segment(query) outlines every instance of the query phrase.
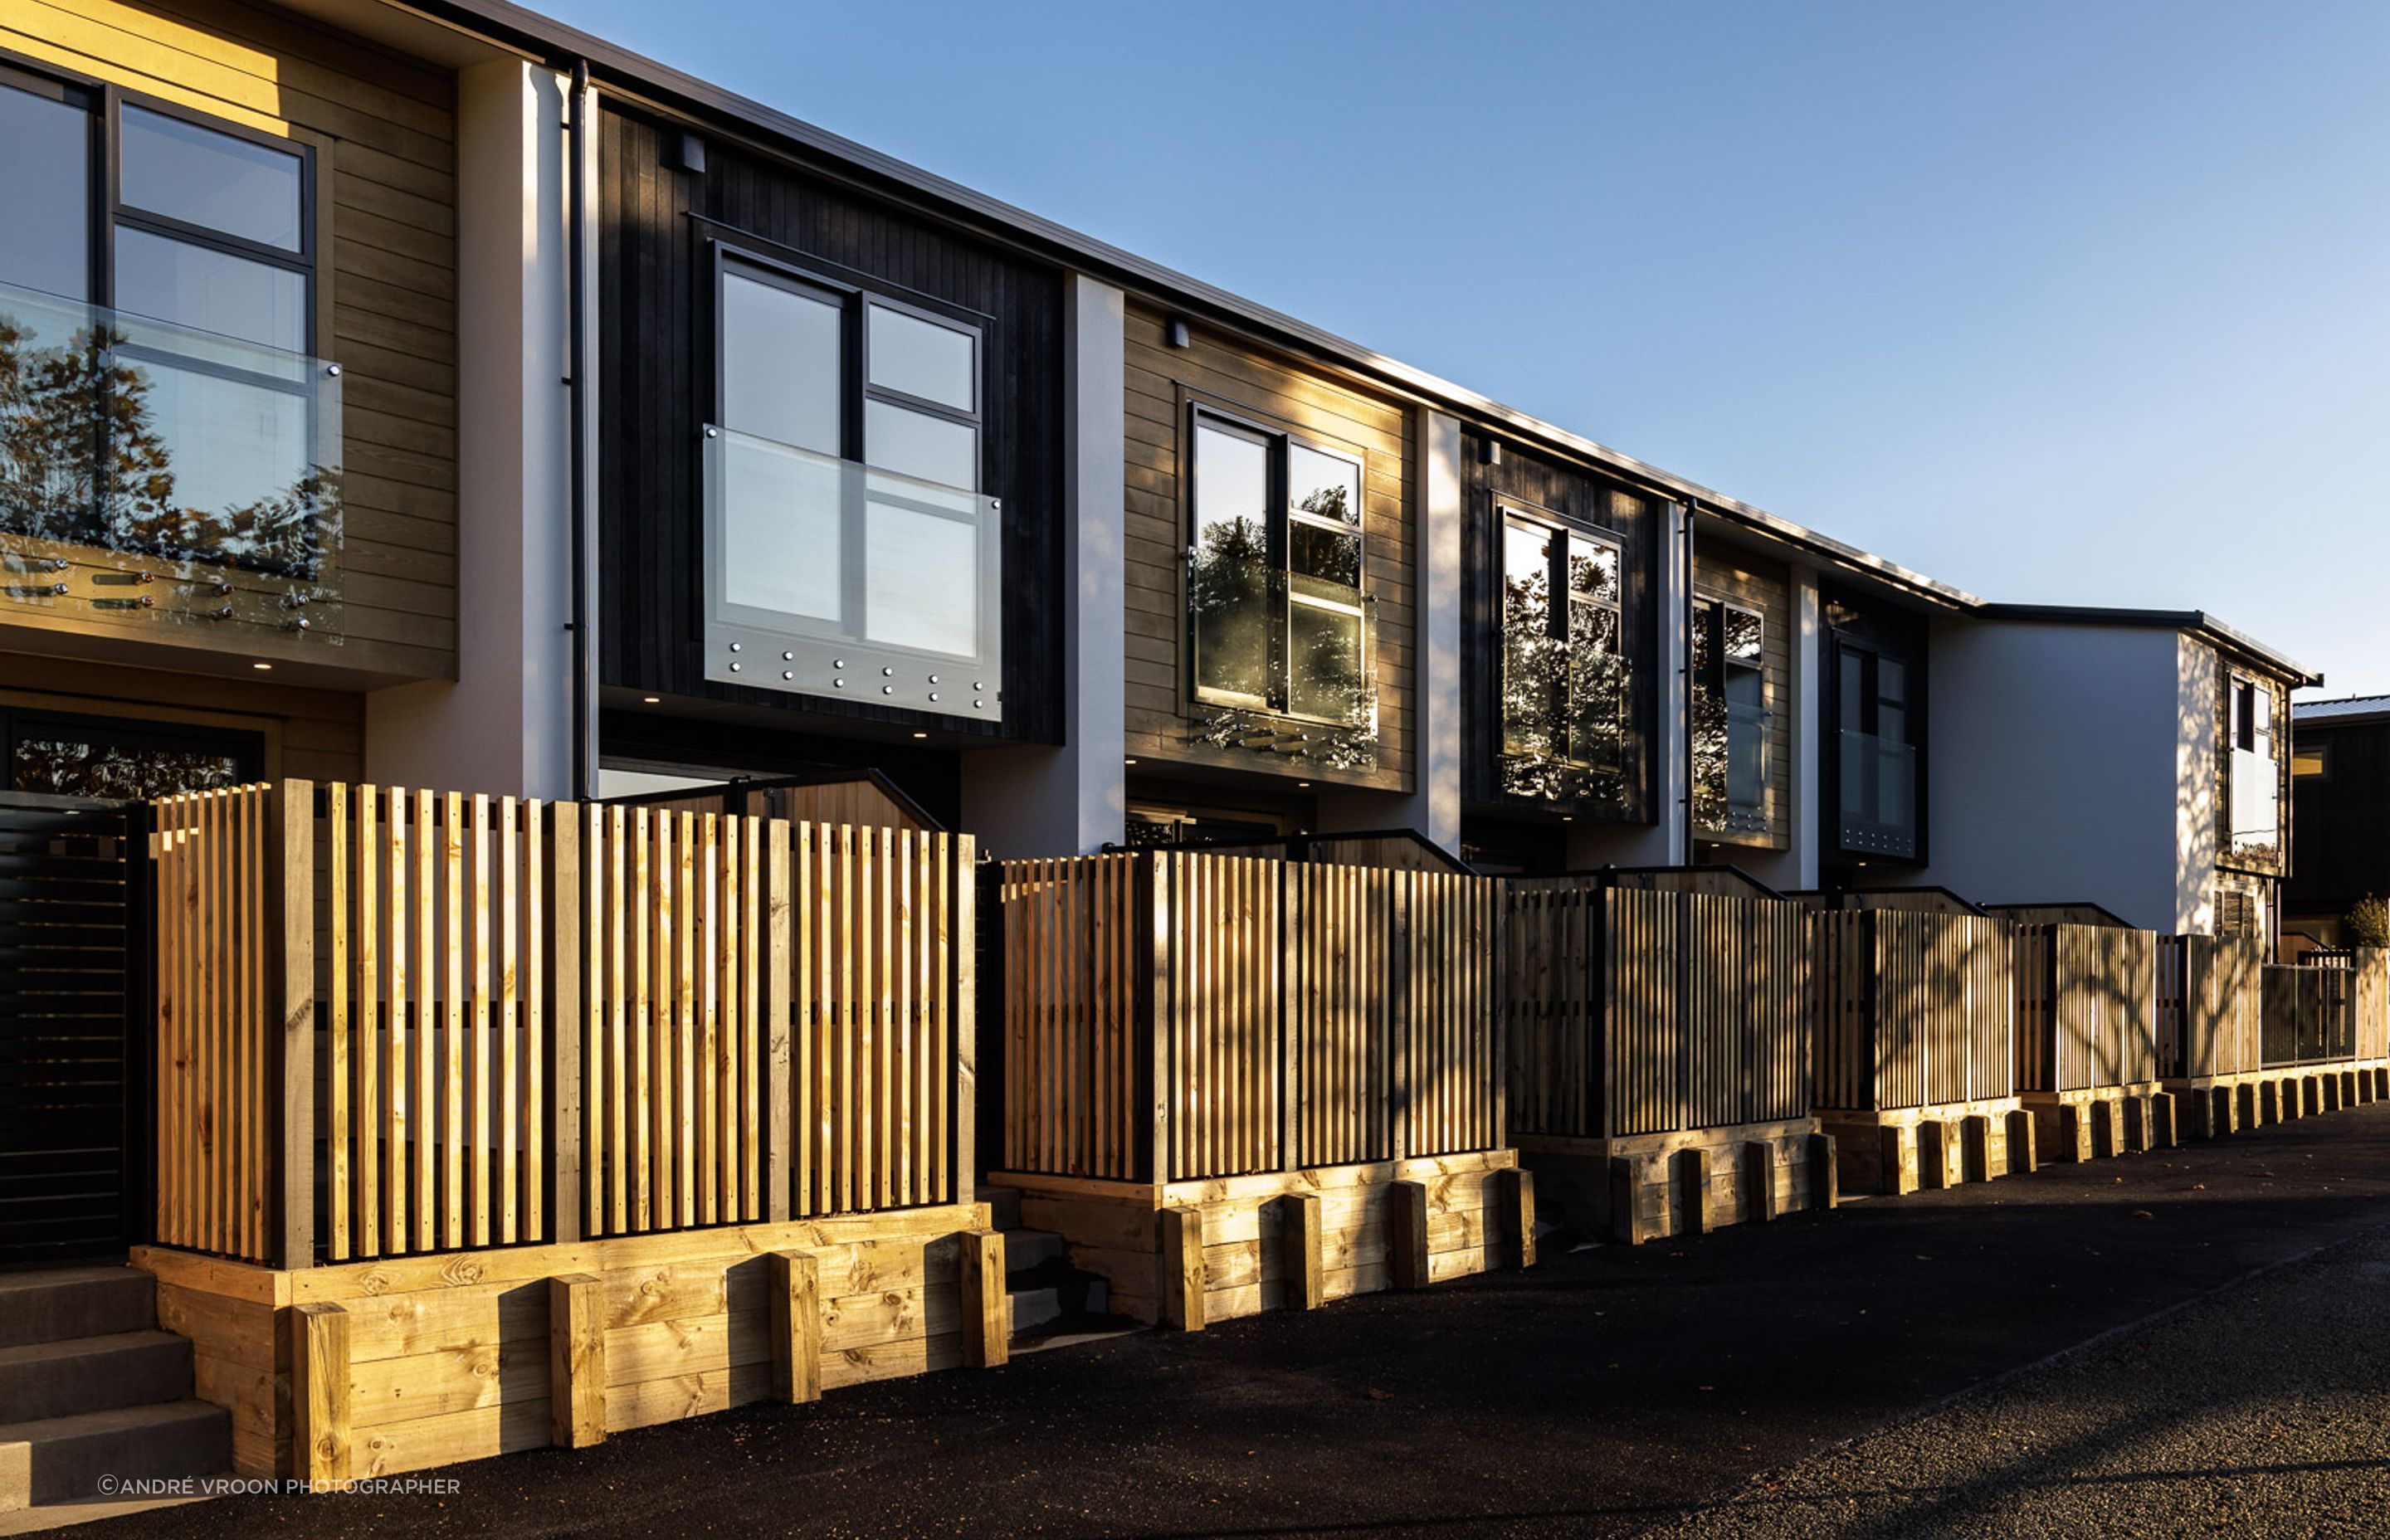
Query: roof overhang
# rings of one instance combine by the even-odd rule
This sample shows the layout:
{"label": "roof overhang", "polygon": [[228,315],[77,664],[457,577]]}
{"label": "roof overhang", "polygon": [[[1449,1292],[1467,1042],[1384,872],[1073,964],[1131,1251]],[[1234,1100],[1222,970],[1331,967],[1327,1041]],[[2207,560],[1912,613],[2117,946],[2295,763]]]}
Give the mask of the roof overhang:
{"label": "roof overhang", "polygon": [[2325,680],[2323,674],[2204,611],[2051,605],[1989,603],[1979,607],[1978,617],[1990,621],[2171,631],[2198,636],[2236,661],[2282,678],[2295,687],[2320,686]]}

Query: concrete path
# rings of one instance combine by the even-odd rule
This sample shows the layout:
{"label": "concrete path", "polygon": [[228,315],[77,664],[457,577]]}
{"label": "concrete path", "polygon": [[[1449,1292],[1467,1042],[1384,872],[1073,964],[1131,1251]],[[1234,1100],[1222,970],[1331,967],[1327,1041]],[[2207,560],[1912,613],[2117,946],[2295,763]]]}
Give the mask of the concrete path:
{"label": "concrete path", "polygon": [[[2063,1501],[2078,1475],[2133,1475],[2098,1487],[2143,1495],[2166,1484],[2148,1478],[2171,1462],[2242,1470],[2242,1494],[2272,1482],[2331,1482],[2351,1502],[2378,1499],[2382,1434],[2326,1431],[2372,1395],[2379,1402],[2381,1346],[2352,1343],[2390,1224],[2390,1105],[2335,1113],[2237,1139],[1899,1200],[1869,1200],[1688,1241],[1593,1249],[1529,1271],[1180,1334],[1149,1333],[1020,1359],[995,1372],[953,1372],[835,1393],[807,1408],[762,1406],[632,1434],[581,1454],[540,1452],[454,1468],[461,1489],[447,1496],[231,1499],[99,1525],[91,1534],[256,1536],[617,1534],[1624,1535],[1681,1522],[1688,1508],[1739,1496],[1702,1534],[2077,1534],[2019,1524],[2001,1483]],[[1992,1418],[2025,1443],[1993,1444],[1962,1421],[1880,1431],[1972,1387],[2211,1293],[2256,1271],[2311,1257],[2162,1322],[2148,1341],[2211,1318],[2218,1352],[2114,1338],[2073,1365],[2007,1381],[1981,1409],[1947,1407],[1937,1418]],[[1914,1463],[1930,1495],[1890,1509],[1867,1476]],[[1910,1445],[1944,1425],[1972,1444],[1949,1462],[1920,1465]],[[2137,1495],[2102,1499],[2080,1534],[2110,1529],[2113,1512],[2152,1511]],[[2231,1405],[2198,1400],[2202,1375],[2248,1389]],[[1776,1493],[1750,1490],[1756,1474],[1783,1471]],[[2235,1519],[2186,1532],[2252,1533]],[[2175,1387],[2152,1409],[2143,1380]],[[2255,1430],[2284,1429],[2253,1454]]]}

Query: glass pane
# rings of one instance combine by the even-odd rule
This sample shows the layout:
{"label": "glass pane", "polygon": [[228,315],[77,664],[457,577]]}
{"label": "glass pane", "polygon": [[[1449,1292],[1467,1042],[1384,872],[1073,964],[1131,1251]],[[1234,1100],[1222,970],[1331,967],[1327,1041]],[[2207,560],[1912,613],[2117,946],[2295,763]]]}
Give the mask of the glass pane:
{"label": "glass pane", "polygon": [[11,789],[20,791],[110,799],[142,799],[236,786],[243,779],[240,758],[233,752],[194,748],[143,747],[102,741],[103,735],[44,729],[19,739],[11,758]]}
{"label": "glass pane", "polygon": [[1616,769],[1623,762],[1626,671],[1620,646],[1619,612],[1605,606],[1580,600],[1571,606],[1569,654],[1569,759],[1587,767]]}
{"label": "glass pane", "polygon": [[841,312],[837,305],[734,273],[724,276],[720,338],[723,386],[722,426],[834,457],[843,453],[842,402],[843,340]]}
{"label": "glass pane", "polygon": [[1363,674],[1363,621],[1359,613],[1297,601],[1290,606],[1289,644],[1291,665],[1289,709],[1294,713],[1343,722],[1359,721],[1365,703]]}
{"label": "glass pane", "polygon": [[1314,587],[1335,590],[1318,595],[1346,602],[1357,602],[1361,575],[1361,537],[1357,531],[1342,528],[1330,529],[1298,520],[1289,524],[1290,567],[1298,580],[1309,580]]}
{"label": "glass pane", "polygon": [[1879,702],[1876,736],[1890,743],[1905,743],[1907,739],[1905,709],[1887,703]]}
{"label": "glass pane", "polygon": [[1724,650],[1727,660],[1757,664],[1762,655],[1763,622],[1759,614],[1728,606],[1724,612]]}
{"label": "glass pane", "polygon": [[1878,661],[1878,694],[1881,701],[1890,704],[1906,704],[1906,671],[1904,663],[1884,656]]}
{"label": "glass pane", "polygon": [[883,500],[877,486],[867,508],[867,633],[876,641],[962,657],[972,656],[978,634],[979,536],[972,523]]}
{"label": "glass pane", "polygon": [[1725,671],[1724,685],[1726,698],[1730,705],[1756,710],[1765,707],[1764,675],[1760,668],[1738,662],[1729,662]]}
{"label": "glass pane", "polygon": [[302,250],[302,157],[131,105],[122,109],[120,156],[122,201],[134,207],[294,252]]}
{"label": "glass pane", "polygon": [[289,352],[305,352],[307,282],[304,274],[131,228],[119,227],[116,239],[116,302],[118,310]]}
{"label": "glass pane", "polygon": [[1189,584],[1198,689],[1260,702],[1266,700],[1269,681],[1267,550],[1268,457],[1265,445],[1199,423],[1196,431],[1196,528]]}
{"label": "glass pane", "polygon": [[1697,685],[1708,684],[1714,679],[1716,661],[1716,633],[1721,607],[1715,601],[1697,600],[1694,605],[1690,663],[1690,672]]}
{"label": "glass pane", "polygon": [[1839,649],[1837,713],[1839,725],[1849,730],[1863,730],[1867,718],[1867,700],[1865,684],[1865,654],[1846,648]]}
{"label": "glass pane", "polygon": [[1568,545],[1569,591],[1578,597],[1615,604],[1621,599],[1619,551],[1579,536],[1570,536]]}
{"label": "glass pane", "polygon": [[284,566],[304,559],[305,529],[292,527],[313,512],[304,499],[292,497],[294,481],[304,475],[311,456],[307,396],[289,389],[154,359],[121,366],[111,452],[120,465],[134,456],[148,471],[131,485],[120,514],[132,527],[115,532],[115,549],[195,552],[251,567]]}
{"label": "glass pane", "polygon": [[723,440],[722,460],[723,598],[729,604],[836,622],[842,618],[841,573],[843,566],[842,504],[846,469],[838,461],[757,439],[734,434]]}
{"label": "glass pane", "polygon": [[1349,461],[1290,443],[1287,451],[1289,507],[1293,511],[1359,527],[1361,520],[1360,468]]}
{"label": "glass pane", "polygon": [[1551,635],[1548,532],[1536,527],[1506,522],[1503,534],[1502,631],[1504,652],[1502,687],[1503,751],[1508,754],[1540,757],[1557,754],[1560,749],[1556,707],[1560,697],[1562,650]]}
{"label": "glass pane", "polygon": [[1767,725],[1765,713],[1748,713],[1741,709],[1729,708],[1726,767],[1726,798],[1730,808],[1757,810],[1764,801],[1765,744]]}
{"label": "glass pane", "polygon": [[968,413],[976,409],[974,340],[970,334],[874,304],[868,311],[868,361],[871,384],[930,400]]}
{"label": "glass pane", "polygon": [[939,485],[974,492],[977,487],[977,430],[970,426],[877,400],[866,403],[866,461],[871,466]]}
{"label": "glass pane", "polygon": [[71,299],[87,298],[90,275],[90,115],[83,108],[0,84],[0,283]]}

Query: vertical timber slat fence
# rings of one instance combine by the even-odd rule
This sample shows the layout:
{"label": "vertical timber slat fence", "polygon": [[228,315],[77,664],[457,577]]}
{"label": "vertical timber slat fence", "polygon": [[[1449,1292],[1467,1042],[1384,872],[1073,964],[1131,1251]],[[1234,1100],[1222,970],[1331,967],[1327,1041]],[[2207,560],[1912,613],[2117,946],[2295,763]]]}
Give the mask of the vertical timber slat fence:
{"label": "vertical timber slat fence", "polygon": [[2158,1078],[2156,1001],[2157,939],[2153,932],[2111,926],[2037,923],[2020,926],[2016,940],[2017,1088],[2024,1092],[2056,1093],[2114,1088],[2151,1083]]}
{"label": "vertical timber slat fence", "polygon": [[2159,1075],[2166,1079],[2200,1079],[2252,1073],[2261,1069],[2263,943],[2254,936],[2223,937],[2186,934],[2158,936],[2156,946],[2156,996]]}
{"label": "vertical timber slat fence", "polygon": [[1495,956],[1500,922],[1497,883],[1476,877],[1185,852],[1142,852],[1003,864],[1001,888],[1006,956],[1003,1164],[1015,1173],[1161,1184],[1502,1148]]}
{"label": "vertical timber slat fence", "polygon": [[1805,1118],[1809,1110],[1808,940],[1805,913],[1785,901],[1558,881],[1511,883],[1507,913],[1510,1123],[1514,1136],[1571,1139],[1606,1139]]}
{"label": "vertical timber slat fence", "polygon": [[1836,1111],[1891,1111],[2000,1098],[2012,1094],[2017,1019],[2011,992],[2013,926],[2001,918],[1934,911],[1881,908],[1823,911],[1813,918],[1818,987],[1816,996],[1818,1105]]}
{"label": "vertical timber slat fence", "polygon": [[296,781],[163,799],[156,808],[160,1242],[283,1267],[333,1262],[920,1207],[968,1200],[973,989],[973,841],[940,832],[803,823],[752,816]]}

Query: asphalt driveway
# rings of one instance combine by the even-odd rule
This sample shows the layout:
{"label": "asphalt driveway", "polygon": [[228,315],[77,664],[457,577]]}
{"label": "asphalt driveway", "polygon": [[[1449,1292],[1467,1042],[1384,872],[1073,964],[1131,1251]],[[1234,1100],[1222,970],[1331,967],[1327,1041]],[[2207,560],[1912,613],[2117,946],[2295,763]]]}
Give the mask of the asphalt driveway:
{"label": "asphalt driveway", "polygon": [[[1147,1333],[1021,1357],[1000,1371],[960,1371],[842,1392],[805,1408],[766,1405],[615,1437],[592,1452],[533,1452],[452,1469],[461,1490],[442,1499],[346,1496],[231,1499],[135,1516],[80,1533],[197,1536],[803,1534],[1321,1535],[1624,1534],[1682,1524],[1703,1504],[1788,1489],[1862,1441],[1951,1413],[1950,1398],[2123,1328],[2152,1333],[2244,1298],[2271,1301],[2231,1338],[2242,1359],[2284,1337],[2283,1375],[2323,1374],[2330,1354],[2288,1342],[2303,1285],[2346,1294],[2339,1263],[2390,1227],[2390,1106],[2376,1105],[2193,1147],[1731,1229],[1694,1240],[1582,1250],[1519,1273],[1232,1323],[1198,1335]],[[1866,1534],[1882,1514],[1778,1507],[1801,1534]],[[2379,1467],[2390,1436],[2372,1431],[2370,1454],[2335,1444],[2330,1460]],[[2143,1391],[2128,1372],[2100,1392],[2120,1406]],[[1746,1506],[1705,1520],[1721,1534],[1758,1517]],[[2384,1330],[2378,1312],[2335,1316],[2345,1329]],[[2006,1380],[1960,1406],[2008,1393],[2043,1368]]]}

